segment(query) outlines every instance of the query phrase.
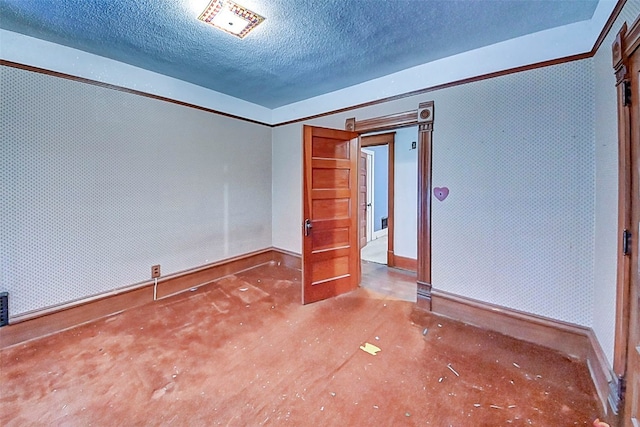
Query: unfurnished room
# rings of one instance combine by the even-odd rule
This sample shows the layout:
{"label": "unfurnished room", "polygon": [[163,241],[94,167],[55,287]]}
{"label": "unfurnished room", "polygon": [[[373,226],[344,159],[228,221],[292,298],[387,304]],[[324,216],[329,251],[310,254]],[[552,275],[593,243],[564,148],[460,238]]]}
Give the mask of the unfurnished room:
{"label": "unfurnished room", "polygon": [[640,166],[640,0],[0,0],[0,425],[351,426],[640,426]]}

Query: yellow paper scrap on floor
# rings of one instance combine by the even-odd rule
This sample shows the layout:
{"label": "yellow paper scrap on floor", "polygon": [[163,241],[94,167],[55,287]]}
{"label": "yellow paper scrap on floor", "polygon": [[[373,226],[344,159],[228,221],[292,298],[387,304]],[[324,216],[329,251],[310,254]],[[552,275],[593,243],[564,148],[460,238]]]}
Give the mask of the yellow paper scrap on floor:
{"label": "yellow paper scrap on floor", "polygon": [[365,343],[365,345],[361,346],[360,345],[360,349],[370,354],[375,356],[381,349],[378,347],[374,345],[369,343]]}

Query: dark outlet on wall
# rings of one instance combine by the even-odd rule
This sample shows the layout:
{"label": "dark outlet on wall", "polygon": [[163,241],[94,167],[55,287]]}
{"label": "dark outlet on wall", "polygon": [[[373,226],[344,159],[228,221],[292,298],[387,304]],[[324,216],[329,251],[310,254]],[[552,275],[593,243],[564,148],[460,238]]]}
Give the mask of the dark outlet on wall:
{"label": "dark outlet on wall", "polygon": [[156,278],[159,278],[161,274],[160,267],[160,265],[153,265],[151,268],[151,277],[152,279]]}
{"label": "dark outlet on wall", "polygon": [[0,327],[8,325],[9,310],[8,309],[8,293],[6,292],[1,292],[0,295]]}

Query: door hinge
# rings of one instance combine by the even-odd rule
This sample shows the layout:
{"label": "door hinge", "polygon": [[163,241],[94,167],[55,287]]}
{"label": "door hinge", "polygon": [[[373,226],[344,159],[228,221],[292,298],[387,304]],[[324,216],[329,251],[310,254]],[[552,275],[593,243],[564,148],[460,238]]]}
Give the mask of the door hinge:
{"label": "door hinge", "polygon": [[632,95],[631,84],[630,80],[624,80],[622,84],[624,86],[622,87],[623,93],[623,106],[627,106],[631,105],[632,99]]}
{"label": "door hinge", "polygon": [[624,255],[629,255],[630,253],[631,239],[631,233],[628,229],[624,229],[622,239],[622,251]]}

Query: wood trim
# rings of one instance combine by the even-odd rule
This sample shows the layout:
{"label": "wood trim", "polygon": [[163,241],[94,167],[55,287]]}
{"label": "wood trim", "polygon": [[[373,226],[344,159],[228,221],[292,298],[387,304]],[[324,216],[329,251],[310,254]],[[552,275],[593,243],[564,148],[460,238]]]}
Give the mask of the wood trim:
{"label": "wood trim", "polygon": [[[390,128],[414,125],[418,125],[419,136],[418,147],[418,217],[417,244],[418,249],[417,282],[417,306],[427,310],[431,310],[431,209],[432,197],[431,193],[432,177],[432,136],[435,108],[433,101],[420,103],[417,110],[400,113],[359,121],[354,118],[348,118],[345,123],[346,130],[353,129],[360,133],[386,130]],[[388,265],[394,266],[395,258],[392,248],[388,250]]]}
{"label": "wood trim", "polygon": [[387,250],[387,266],[390,267],[395,267],[395,256],[393,251],[391,250]]}
{"label": "wood trim", "polygon": [[273,261],[277,263],[283,263],[286,267],[302,271],[302,255],[297,253],[274,247],[273,250]]}
{"label": "wood trim", "polygon": [[640,17],[638,17],[631,26],[629,31],[625,36],[624,57],[630,57],[640,46]]}
{"label": "wood trim", "polygon": [[588,366],[595,387],[602,406],[608,412],[614,413],[610,399],[610,392],[612,387],[616,382],[615,375],[609,366],[609,362],[593,330],[588,328],[588,334],[589,346],[587,350],[586,362]]}
{"label": "wood trim", "polygon": [[542,317],[496,305],[460,296],[433,288],[432,293],[432,311],[437,314],[443,315],[469,324],[487,329],[530,342],[562,352],[572,357],[585,359],[588,353],[587,348],[587,334],[588,328]]}
{"label": "wood trim", "polygon": [[272,249],[265,249],[207,265],[203,267],[176,274],[166,278],[160,279],[157,286],[157,299],[165,298],[188,290],[197,287],[205,285],[226,276],[259,266],[270,262],[274,259]]}
{"label": "wood trim", "polygon": [[432,163],[432,134],[434,122],[434,105],[433,100],[420,104],[418,109],[419,113],[418,162],[418,185],[417,189],[418,197],[417,232],[418,236],[417,249],[417,306],[431,311],[431,211]]}
{"label": "wood trim", "polygon": [[[586,59],[593,57],[591,51],[586,53],[578,54],[528,65],[495,72],[473,77],[466,78],[405,93],[375,100],[305,117],[277,123],[273,124],[273,128],[302,122],[307,122],[311,120],[377,105],[403,99],[409,97],[422,95],[439,90],[471,83],[512,74],[561,64]],[[404,126],[411,126],[410,123]]]}
{"label": "wood trim", "polygon": [[[11,317],[9,325],[0,328],[0,350],[8,347],[63,331],[86,323],[146,304],[154,302],[154,282],[146,282],[72,303],[46,309],[20,316]],[[186,271],[160,279],[157,289],[158,297],[164,298],[186,290],[204,285],[228,275],[233,274],[271,262],[284,262],[287,266],[300,264],[300,256],[277,248],[267,248]]]}
{"label": "wood trim", "polygon": [[613,67],[615,71],[616,77],[616,85],[620,84],[626,76],[626,65],[623,61],[623,52],[624,36],[627,30],[627,26],[625,22],[617,34],[617,35],[611,47],[612,51],[612,61]]}
{"label": "wood trim", "polygon": [[[638,175],[640,128],[638,121],[640,115],[638,81],[640,70],[640,17],[637,17],[628,30],[625,22],[612,46],[616,83],[618,114],[619,160],[619,213],[618,266],[616,312],[616,324],[614,350],[614,369],[617,387],[613,387],[609,399],[612,405],[619,405],[623,425],[635,425],[639,415],[640,389],[640,357],[636,351],[640,336],[638,284],[640,280],[638,276],[638,258],[637,243],[639,234],[640,210],[637,202],[640,189],[640,179]],[[621,233],[625,228],[631,232],[631,248],[626,254],[622,252]]]}
{"label": "wood trim", "polygon": [[633,140],[631,132],[633,127],[631,105],[624,105],[625,89],[630,77],[629,72],[629,59],[640,46],[640,16],[634,22],[629,30],[625,22],[612,45],[612,62],[616,77],[617,104],[618,118],[618,157],[619,161],[618,204],[618,230],[616,304],[616,315],[613,368],[616,378],[624,378],[627,372],[628,356],[628,343],[630,331],[630,318],[632,299],[631,293],[632,281],[632,258],[622,252],[624,230],[635,230],[634,223],[632,205],[634,198],[634,192],[632,180],[632,171],[634,167]]}
{"label": "wood trim", "polygon": [[75,306],[57,311],[46,310],[46,314],[16,323],[11,319],[9,325],[0,328],[0,349],[2,349],[34,339],[40,338],[72,328],[88,322],[148,303],[153,301],[153,285],[149,284],[144,287],[107,296],[87,302],[82,302]]}
{"label": "wood trim", "polygon": [[[389,154],[388,187],[388,247],[387,253],[393,253],[395,245],[395,132],[393,138],[389,144]],[[389,258],[388,260],[388,265],[395,266],[395,260],[391,260],[393,264],[389,264]]]}
{"label": "wood trim", "polygon": [[417,259],[407,257],[399,256],[394,254],[394,267],[397,268],[414,272],[416,272],[418,264]]}
{"label": "wood trim", "polygon": [[627,0],[618,0],[617,3],[595,42],[590,54],[594,56],[599,48],[600,48],[606,37],[611,30],[615,21],[618,17],[626,3]]}
{"label": "wood trim", "polygon": [[622,377],[626,370],[626,351],[627,347],[629,306],[630,259],[622,253],[623,240],[622,235],[624,229],[631,229],[631,156],[630,113],[629,108],[625,107],[622,100],[624,88],[623,82],[627,77],[627,64],[623,55],[624,49],[625,35],[627,28],[625,23],[618,34],[612,46],[612,59],[614,63],[616,78],[618,124],[618,211],[617,267],[616,314],[614,354],[613,369],[617,376]]}
{"label": "wood trim", "polygon": [[158,95],[148,93],[120,86],[58,72],[36,67],[0,59],[0,66],[5,66],[64,79],[112,90],[135,95],[166,102],[190,108],[231,118],[240,120],[251,123],[270,127],[274,127],[273,125],[212,109],[189,103]]}
{"label": "wood trim", "polygon": [[357,121],[354,119],[347,119],[345,127],[346,130],[353,131],[360,133],[364,133],[376,131],[380,131],[416,125],[418,122],[417,111],[415,110],[398,113]]}
{"label": "wood trim", "polygon": [[361,147],[367,147],[376,146],[387,145],[395,141],[395,136],[396,132],[390,132],[386,133],[371,135],[366,135],[361,137]]}
{"label": "wood trim", "polygon": [[543,317],[455,295],[441,290],[432,289],[432,311],[437,314],[476,326],[539,345],[561,352],[569,356],[586,362],[590,371],[592,378],[600,399],[603,410],[608,414],[610,408],[607,404],[609,385],[613,378],[608,366],[607,359],[592,329],[577,325]]}
{"label": "wood trim", "polygon": [[361,147],[366,147],[384,145],[388,145],[388,230],[387,263],[389,267],[395,266],[395,259],[393,256],[395,232],[395,166],[395,132],[361,137]]}

